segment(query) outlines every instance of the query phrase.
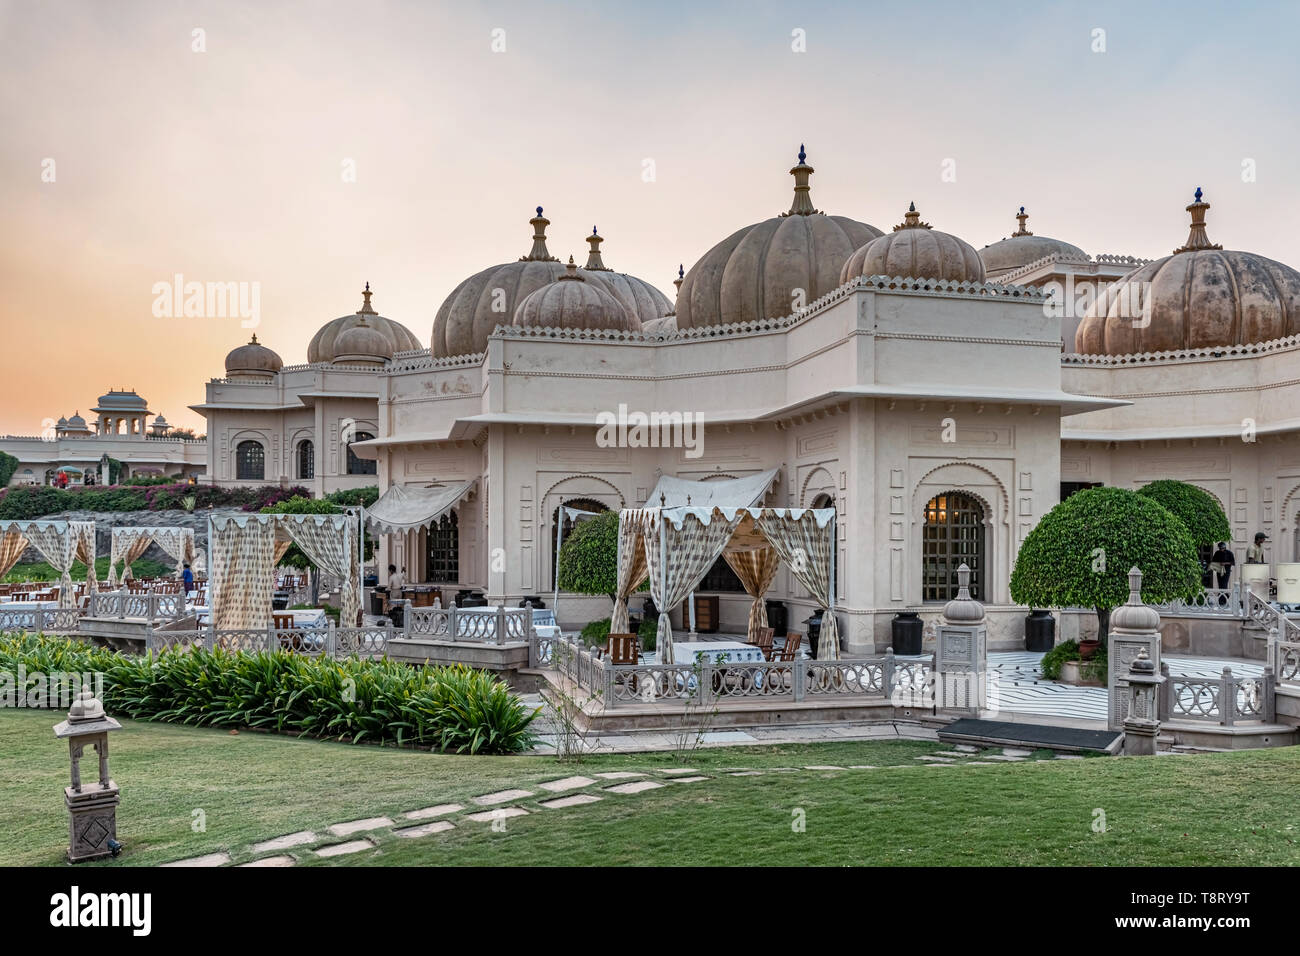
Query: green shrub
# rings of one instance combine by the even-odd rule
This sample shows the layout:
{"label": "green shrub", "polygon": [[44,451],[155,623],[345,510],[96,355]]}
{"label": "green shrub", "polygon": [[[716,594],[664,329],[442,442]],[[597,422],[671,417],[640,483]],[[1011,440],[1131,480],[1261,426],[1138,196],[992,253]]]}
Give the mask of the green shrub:
{"label": "green shrub", "polygon": [[[15,565],[0,581],[7,583],[14,583],[32,581],[58,581],[59,575],[46,561]],[[177,571],[173,565],[149,559],[140,559],[132,565],[133,574],[137,577],[164,577],[173,576]],[[109,559],[106,555],[96,558],[96,577],[102,587],[107,577]],[[74,562],[70,574],[74,581],[85,581],[86,566],[80,562]]]}
{"label": "green shrub", "polygon": [[20,460],[5,452],[0,452],[0,488],[6,487],[20,465]]}
{"label": "green shrub", "polygon": [[536,741],[531,726],[541,708],[530,711],[508,687],[491,676],[462,666],[417,668],[385,660],[315,658],[283,651],[250,654],[221,651],[168,651],[156,656],[130,657],[70,640],[31,635],[0,637],[0,671],[16,672],[21,663],[28,673],[103,673],[105,710],[117,717],[215,727],[254,727],[282,733],[338,740],[423,746],[461,753],[514,753],[531,748]]}
{"label": "green shrub", "polygon": [[607,640],[611,625],[611,618],[606,618],[589,622],[581,629],[580,636],[583,642],[589,646],[603,645]]}
{"label": "green shrub", "polygon": [[1231,528],[1222,507],[1214,496],[1200,488],[1177,480],[1158,480],[1138,489],[1137,493],[1158,502],[1173,514],[1187,529],[1197,546],[1212,546],[1218,542],[1230,540]]}
{"label": "green shrub", "polygon": [[[1059,680],[1063,663],[1071,661],[1080,661],[1079,645],[1077,641],[1069,640],[1059,644],[1045,654],[1040,664],[1041,672],[1045,678],[1054,681]],[[1108,682],[1108,661],[1106,643],[1102,642],[1092,657],[1081,669],[1081,676],[1086,679],[1099,681],[1105,686]]]}
{"label": "green shrub", "polygon": [[642,651],[652,651],[655,649],[657,637],[657,617],[652,617],[647,619],[642,620],[638,629]]}
{"label": "green shrub", "polygon": [[150,486],[172,484],[176,483],[176,476],[158,475],[135,475],[124,480],[123,484],[129,486]]}
{"label": "green shrub", "polygon": [[379,490],[377,486],[366,486],[362,488],[337,490],[326,495],[325,499],[336,505],[345,506],[364,506],[368,508],[378,500]]}

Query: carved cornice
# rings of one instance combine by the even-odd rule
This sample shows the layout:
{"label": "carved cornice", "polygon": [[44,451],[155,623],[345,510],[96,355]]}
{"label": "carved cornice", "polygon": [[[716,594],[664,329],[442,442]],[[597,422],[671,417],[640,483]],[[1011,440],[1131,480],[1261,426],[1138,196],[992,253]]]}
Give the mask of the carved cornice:
{"label": "carved cornice", "polygon": [[1111,355],[1100,355],[1069,353],[1062,355],[1062,365],[1080,367],[1120,367],[1142,365],[1173,364],[1183,362],[1193,362],[1234,357],[1247,357],[1289,350],[1300,346],[1300,334],[1263,342],[1228,346],[1215,346],[1192,349]]}

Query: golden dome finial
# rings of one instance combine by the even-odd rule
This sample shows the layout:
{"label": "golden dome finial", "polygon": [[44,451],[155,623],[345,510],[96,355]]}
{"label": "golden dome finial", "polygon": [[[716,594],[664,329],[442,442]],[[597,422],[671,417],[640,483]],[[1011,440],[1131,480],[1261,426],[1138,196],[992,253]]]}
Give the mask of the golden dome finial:
{"label": "golden dome finial", "polygon": [[1174,254],[1190,251],[1223,249],[1221,245],[1210,243],[1205,226],[1205,213],[1211,207],[1209,203],[1202,201],[1202,191],[1198,185],[1194,195],[1194,202],[1185,208],[1191,215],[1191,225],[1188,239],[1185,245],[1174,250]]}
{"label": "golden dome finial", "polygon": [[809,176],[816,170],[806,163],[806,153],[802,143],[798,156],[799,162],[789,170],[795,178],[794,197],[790,210],[782,215],[782,217],[794,215],[812,215],[820,212],[814,208],[810,198]]}
{"label": "golden dome finial", "polygon": [[259,344],[255,334],[257,333],[253,332],[249,344]]}
{"label": "golden dome finial", "polygon": [[1018,215],[1014,218],[1018,219],[1019,226],[1018,230],[1012,234],[1013,237],[1032,236],[1032,232],[1027,230],[1026,226],[1028,215],[1025,211],[1025,206],[1020,206]]}
{"label": "golden dome finial", "polygon": [[545,229],[551,222],[543,216],[543,207],[539,206],[536,209],[536,216],[529,221],[534,228],[533,245],[527,256],[521,257],[521,261],[559,261],[558,259],[550,255],[546,245]]}
{"label": "golden dome finial", "polygon": [[371,305],[371,297],[372,293],[368,281],[366,281],[363,293],[363,304],[356,314],[377,314],[373,309]]}
{"label": "golden dome finial", "polygon": [[912,228],[919,228],[932,229],[931,225],[920,220],[920,215],[917,211],[914,202],[909,204],[909,208],[905,215],[903,223],[899,224],[894,227],[895,232],[905,229]]}
{"label": "golden dome finial", "polygon": [[590,245],[589,257],[584,268],[589,271],[612,271],[605,266],[601,258],[600,245],[603,239],[598,233],[596,228],[593,224],[592,234],[585,239]]}
{"label": "golden dome finial", "polygon": [[567,263],[565,275],[559,277],[558,281],[563,281],[567,280],[576,281],[586,281],[578,272],[578,268],[574,258],[571,254]]}

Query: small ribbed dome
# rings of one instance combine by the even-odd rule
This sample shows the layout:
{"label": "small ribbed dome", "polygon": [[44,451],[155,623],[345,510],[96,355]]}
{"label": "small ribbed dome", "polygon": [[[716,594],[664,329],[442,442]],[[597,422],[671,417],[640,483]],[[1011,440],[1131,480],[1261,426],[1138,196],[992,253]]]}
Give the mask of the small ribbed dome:
{"label": "small ribbed dome", "polygon": [[87,428],[86,421],[80,414],[76,414],[67,420],[66,425],[70,428]]}
{"label": "small ribbed dome", "polygon": [[225,365],[227,377],[270,377],[277,373],[283,366],[282,360],[278,354],[258,342],[254,332],[249,343],[233,350],[226,356]]}
{"label": "small ribbed dome", "polygon": [[366,316],[361,315],[357,324],[346,329],[338,336],[334,343],[335,356],[332,361],[336,364],[382,364],[393,358],[393,349],[391,341],[379,330],[367,322]]}
{"label": "small ribbed dome", "polygon": [[871,241],[855,251],[844,265],[840,278],[840,285],[860,276],[882,275],[892,277],[928,278],[978,283],[985,281],[985,268],[979,255],[971,245],[958,237],[934,229],[921,220],[913,202],[906,213],[904,222],[894,227],[893,233]]}
{"label": "small ribbed dome", "polygon": [[854,250],[882,234],[876,227],[841,216],[829,216],[813,208],[808,180],[813,172],[801,145],[798,164],[789,171],[795,178],[794,201],[788,212],[738,230],[708,251],[690,270],[679,289],[676,305],[677,326],[686,329],[783,317],[839,287],[842,266]]}
{"label": "small ribbed dome", "polygon": [[1080,248],[1064,241],[1034,234],[1025,228],[1028,217],[1022,205],[1017,216],[1019,227],[1010,237],[986,246],[978,251],[988,277],[992,279],[1001,274],[1009,272],[1054,254],[1072,258],[1087,259],[1087,254]]}
{"label": "small ribbed dome", "polygon": [[1300,273],[1284,264],[1252,253],[1227,250],[1209,242],[1205,227],[1205,213],[1210,207],[1197,188],[1194,202],[1186,207],[1192,219],[1188,242],[1169,256],[1142,265],[1105,289],[1087,312],[1076,331],[1075,348],[1078,353],[1117,355],[1247,345],[1300,334]]}
{"label": "small ribbed dome", "polygon": [[168,424],[164,416],[160,412],[154,419],[152,423],[155,426],[167,425]]}
{"label": "small ribbed dome", "polygon": [[615,297],[594,281],[588,281],[578,270],[571,256],[566,273],[554,282],[528,295],[519,305],[514,316],[514,325],[521,327],[537,327],[566,329],[638,331],[641,325]]}
{"label": "small ribbed dome", "polygon": [[111,390],[107,394],[99,397],[99,405],[111,409],[131,410],[147,408],[147,401],[132,390]]}
{"label": "small ribbed dome", "polygon": [[511,317],[529,294],[553,282],[566,272],[562,263],[548,253],[545,230],[550,221],[542,216],[543,209],[539,206],[530,224],[534,227],[533,244],[529,254],[518,261],[491,266],[462,281],[444,301],[435,318],[431,346],[434,358],[485,352],[488,338],[497,325],[509,325]]}
{"label": "small ribbed dome", "polygon": [[592,233],[586,240],[590,246],[589,258],[583,269],[583,276],[589,280],[595,280],[604,286],[641,324],[661,318],[672,311],[673,305],[660,290],[648,282],[637,277],[613,271],[605,266],[601,258],[600,243],[604,241],[593,225]]}
{"label": "small ribbed dome", "polygon": [[64,417],[60,417],[57,422],[56,425],[57,428],[65,428],[68,424],[68,419]]}
{"label": "small ribbed dome", "polygon": [[337,341],[348,330],[358,325],[363,317],[367,320],[367,324],[388,341],[388,358],[400,351],[418,350],[422,348],[421,343],[406,327],[395,321],[376,313],[370,303],[372,293],[367,282],[363,294],[363,306],[355,313],[339,317],[325,324],[316,334],[308,345],[307,356],[309,364],[336,362],[339,355]]}

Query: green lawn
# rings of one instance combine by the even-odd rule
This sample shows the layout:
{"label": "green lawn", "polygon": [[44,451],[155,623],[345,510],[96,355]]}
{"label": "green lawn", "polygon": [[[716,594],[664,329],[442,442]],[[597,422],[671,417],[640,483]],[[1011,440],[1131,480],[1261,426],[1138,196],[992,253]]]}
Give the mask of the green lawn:
{"label": "green lawn", "polygon": [[[14,565],[10,572],[0,579],[0,583],[18,583],[30,581],[50,582],[57,583],[60,576],[47,561]],[[137,577],[146,577],[173,576],[176,571],[175,565],[141,558],[132,565],[133,574]],[[109,557],[98,557],[95,562],[97,581],[104,582],[108,576]],[[86,564],[75,561],[69,573],[73,581],[84,581],[86,576]]]}
{"label": "green lawn", "polygon": [[[1282,865],[1300,862],[1295,841],[1300,814],[1293,796],[1300,749],[1141,759],[1116,758],[927,768],[913,758],[945,748],[934,743],[890,741],[697,750],[687,762],[713,778],[632,795],[603,794],[599,803],[561,810],[539,808],[544,792],[518,802],[531,814],[506,820],[503,833],[454,815],[455,830],[414,840],[375,833],[375,850],[321,861],[298,849],[299,862],[356,865],[566,864],[1187,865]],[[401,812],[498,790],[574,774],[618,769],[648,771],[682,766],[671,754],[616,755],[562,765],[550,757],[462,757],[129,721],[111,740],[112,768],[124,795],[117,826],[128,853],[103,865],[148,864],[225,850],[242,863],[253,841],[358,818]],[[51,733],[59,712],[0,711],[0,865],[59,864],[67,839],[62,790],[67,781],[67,749]],[[729,777],[724,770],[824,765],[870,764],[879,770],[770,772],[761,776]],[[1093,832],[1094,808],[1105,810],[1107,832]],[[204,811],[206,832],[193,832],[194,810]],[[796,810],[806,819],[806,832],[793,832]]]}

